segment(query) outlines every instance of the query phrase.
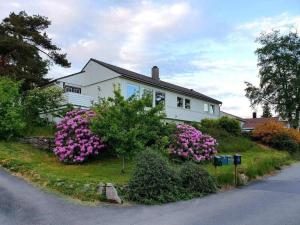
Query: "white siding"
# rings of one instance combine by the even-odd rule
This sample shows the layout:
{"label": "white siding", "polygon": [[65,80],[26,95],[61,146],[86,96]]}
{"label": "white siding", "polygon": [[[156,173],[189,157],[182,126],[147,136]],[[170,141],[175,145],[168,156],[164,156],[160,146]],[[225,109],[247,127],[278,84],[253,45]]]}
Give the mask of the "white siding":
{"label": "white siding", "polygon": [[[182,95],[175,92],[167,91],[163,89],[121,78],[120,75],[92,61],[91,61],[84,67],[83,71],[85,72],[57,80],[61,83],[57,84],[62,87],[62,83],[65,82],[65,85],[69,85],[81,88],[81,94],[71,93],[66,93],[67,98],[69,103],[76,105],[80,105],[84,107],[90,107],[92,101],[97,101],[101,97],[107,98],[113,96],[114,85],[120,85],[122,95],[126,96],[127,86],[128,83],[140,86],[140,94],[142,94],[142,88],[152,89],[155,96],[155,91],[160,91],[165,93],[165,110],[167,118],[176,120],[189,121],[199,121],[205,118],[220,118],[220,107],[218,104],[214,104],[215,108],[214,115],[204,111],[204,103],[213,104],[213,103],[207,102],[191,97]],[[177,96],[190,99],[191,101],[191,109],[179,108],[177,107]],[[153,104],[155,99],[153,96]]]}
{"label": "white siding", "polygon": [[[198,99],[173,92],[167,91],[163,89],[143,84],[122,78],[119,78],[122,92],[122,95],[126,96],[127,84],[132,84],[140,86],[140,95],[143,88],[152,89],[154,92],[153,94],[155,95],[155,91],[160,91],[165,93],[165,110],[167,118],[171,119],[189,121],[199,121],[205,118],[219,118],[220,112],[220,108],[218,104],[214,104],[215,105],[215,113],[211,114],[204,112],[204,103],[206,102]],[[177,106],[177,96],[180,97],[187,98],[191,100],[191,109],[179,108]],[[208,102],[209,104],[213,104],[213,103]]]}
{"label": "white siding", "polygon": [[65,92],[64,95],[66,102],[72,104],[76,106],[80,106],[86,108],[88,108],[92,106],[93,102],[94,102],[98,99],[91,96],[75,93],[69,92]]}
{"label": "white siding", "polygon": [[[93,61],[90,61],[84,68],[84,72],[71,76],[59,79],[60,82],[65,82],[66,85],[79,86],[86,86],[95,84],[99,82],[115,78],[119,76],[121,76],[120,75],[111,70],[108,69],[98,64]],[[82,93],[85,94],[83,88]],[[97,93],[92,93],[95,94]]]}

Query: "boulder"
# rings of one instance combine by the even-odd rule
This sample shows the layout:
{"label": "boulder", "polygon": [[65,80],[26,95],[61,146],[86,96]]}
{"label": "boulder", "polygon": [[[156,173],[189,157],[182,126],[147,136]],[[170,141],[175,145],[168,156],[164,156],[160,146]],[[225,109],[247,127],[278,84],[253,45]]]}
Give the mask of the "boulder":
{"label": "boulder", "polygon": [[103,195],[105,191],[105,184],[101,182],[98,184],[98,193],[99,195]]}
{"label": "boulder", "polygon": [[244,174],[238,174],[238,185],[241,185],[242,186],[247,184],[248,182],[248,177]]}
{"label": "boulder", "polygon": [[107,183],[106,188],[106,197],[107,201],[113,202],[116,203],[122,204],[122,200],[121,199],[118,195],[116,188],[111,183]]}

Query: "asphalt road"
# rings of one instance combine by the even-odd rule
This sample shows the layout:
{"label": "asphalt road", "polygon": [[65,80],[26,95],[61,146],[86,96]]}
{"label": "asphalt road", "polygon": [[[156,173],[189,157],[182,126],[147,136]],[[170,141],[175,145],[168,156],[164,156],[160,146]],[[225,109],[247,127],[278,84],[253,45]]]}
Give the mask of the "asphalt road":
{"label": "asphalt road", "polygon": [[61,198],[53,194],[44,192],[36,188],[19,178],[13,176],[1,169],[0,170],[0,225],[94,225],[116,225],[114,224],[131,225],[300,225],[300,163],[285,169],[275,176],[270,177],[263,181],[256,182],[246,187],[225,192],[194,200],[168,204],[160,206],[131,206],[127,207],[121,206],[99,206],[95,207],[77,204]]}

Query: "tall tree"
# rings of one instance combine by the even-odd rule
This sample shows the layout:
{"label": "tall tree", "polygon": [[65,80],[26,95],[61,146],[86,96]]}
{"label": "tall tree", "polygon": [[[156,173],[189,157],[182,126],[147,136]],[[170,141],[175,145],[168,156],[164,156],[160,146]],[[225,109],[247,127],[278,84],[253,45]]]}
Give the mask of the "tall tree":
{"label": "tall tree", "polygon": [[59,53],[60,49],[59,47],[52,43],[52,41],[44,31],[50,26],[51,22],[45,17],[38,15],[29,16],[25,11],[22,11],[18,14],[12,13],[0,23],[0,76],[7,76],[16,80],[23,80],[23,91],[42,84],[47,80],[44,77],[53,63],[65,67],[69,67],[70,64],[66,58],[66,54]]}
{"label": "tall tree", "polygon": [[263,108],[263,112],[262,117],[268,118],[272,117],[271,109],[269,103],[267,102],[265,102],[262,108]]}
{"label": "tall tree", "polygon": [[245,82],[247,86],[245,90],[246,91],[246,95],[250,100],[252,106],[258,105],[266,102],[270,104],[281,117],[288,120],[292,127],[297,128],[299,127],[300,104],[300,38],[297,32],[290,31],[286,34],[282,34],[278,31],[274,31],[270,33],[262,33],[256,41],[261,45],[256,51],[258,58],[258,62],[260,83],[259,87],[255,87],[251,83]]}

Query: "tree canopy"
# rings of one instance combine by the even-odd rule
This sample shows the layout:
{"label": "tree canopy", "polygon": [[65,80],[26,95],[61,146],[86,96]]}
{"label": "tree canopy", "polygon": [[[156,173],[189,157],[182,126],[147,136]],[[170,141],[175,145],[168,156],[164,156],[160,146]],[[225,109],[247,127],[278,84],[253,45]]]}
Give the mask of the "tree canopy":
{"label": "tree canopy", "polygon": [[38,15],[29,16],[24,10],[19,13],[12,13],[0,23],[0,76],[7,76],[15,80],[23,80],[22,89],[27,90],[42,84],[46,81],[44,77],[53,63],[65,67],[69,67],[70,63],[66,58],[66,54],[60,53],[60,48],[54,44],[45,31],[51,24],[48,18]]}
{"label": "tree canopy", "polygon": [[272,116],[271,109],[269,103],[265,102],[263,106],[263,110],[262,117],[267,118],[273,117]]}
{"label": "tree canopy", "polygon": [[256,87],[250,83],[246,82],[246,95],[250,100],[252,106],[267,103],[283,118],[288,120],[291,125],[295,128],[299,127],[300,99],[300,38],[297,32],[290,31],[286,34],[281,34],[280,31],[274,31],[270,33],[262,33],[256,41],[261,45],[256,51],[258,58],[259,75],[260,81],[259,87]]}

